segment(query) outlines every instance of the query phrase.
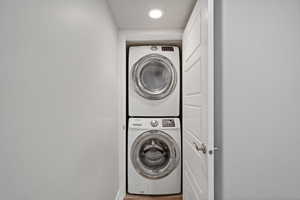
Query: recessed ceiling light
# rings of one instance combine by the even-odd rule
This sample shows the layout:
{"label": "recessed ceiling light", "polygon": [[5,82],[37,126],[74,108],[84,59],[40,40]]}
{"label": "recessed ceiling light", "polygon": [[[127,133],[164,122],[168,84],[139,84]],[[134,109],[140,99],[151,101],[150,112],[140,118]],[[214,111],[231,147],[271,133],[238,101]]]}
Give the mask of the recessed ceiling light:
{"label": "recessed ceiling light", "polygon": [[160,9],[154,9],[150,10],[148,14],[149,14],[149,17],[154,19],[158,19],[162,17],[163,13]]}

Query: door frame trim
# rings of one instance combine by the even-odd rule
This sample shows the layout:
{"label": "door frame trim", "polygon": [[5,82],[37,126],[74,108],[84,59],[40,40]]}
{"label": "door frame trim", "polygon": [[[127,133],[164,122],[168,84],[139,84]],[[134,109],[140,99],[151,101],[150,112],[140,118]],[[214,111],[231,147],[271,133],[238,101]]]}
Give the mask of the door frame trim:
{"label": "door frame trim", "polygon": [[208,0],[208,148],[209,146],[208,153],[208,199],[210,200],[214,200],[214,0]]}

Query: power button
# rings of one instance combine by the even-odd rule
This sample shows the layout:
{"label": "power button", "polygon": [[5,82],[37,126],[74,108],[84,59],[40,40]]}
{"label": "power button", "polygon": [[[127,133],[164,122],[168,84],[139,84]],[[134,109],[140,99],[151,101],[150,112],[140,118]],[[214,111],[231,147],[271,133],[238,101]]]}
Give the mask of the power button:
{"label": "power button", "polygon": [[152,120],[150,123],[152,127],[157,127],[158,125],[158,121],[156,120]]}

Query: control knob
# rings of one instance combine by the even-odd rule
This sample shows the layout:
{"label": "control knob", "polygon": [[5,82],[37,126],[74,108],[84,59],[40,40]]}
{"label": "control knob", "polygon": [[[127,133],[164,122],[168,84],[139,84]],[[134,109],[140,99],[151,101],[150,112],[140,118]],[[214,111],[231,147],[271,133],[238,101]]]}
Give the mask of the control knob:
{"label": "control knob", "polygon": [[153,127],[157,127],[158,125],[158,121],[156,120],[152,120],[151,123],[152,128]]}

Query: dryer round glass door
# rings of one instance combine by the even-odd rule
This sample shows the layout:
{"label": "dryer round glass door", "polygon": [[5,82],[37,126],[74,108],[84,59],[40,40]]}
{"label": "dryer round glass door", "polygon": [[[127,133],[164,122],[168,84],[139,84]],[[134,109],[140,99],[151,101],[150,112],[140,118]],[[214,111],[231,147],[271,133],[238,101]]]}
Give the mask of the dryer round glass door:
{"label": "dryer round glass door", "polygon": [[143,133],[139,136],[137,138],[134,142],[131,148],[131,160],[134,167],[137,172],[141,175],[147,178],[152,179],[159,179],[164,177],[170,174],[178,165],[180,158],[180,150],[175,140],[165,132],[157,130],[151,130]]}
{"label": "dryer round glass door", "polygon": [[143,57],[135,63],[132,69],[132,77],[136,93],[137,92],[141,96],[147,99],[154,100],[159,100],[164,98],[171,94],[174,89],[176,85],[177,81],[176,71],[171,61],[167,58],[161,55],[157,54],[150,54]]}

